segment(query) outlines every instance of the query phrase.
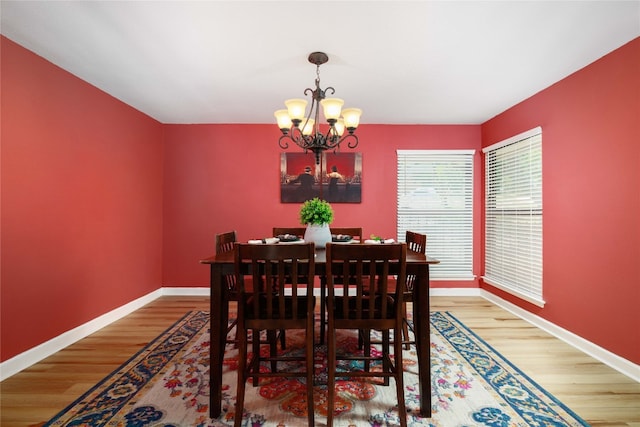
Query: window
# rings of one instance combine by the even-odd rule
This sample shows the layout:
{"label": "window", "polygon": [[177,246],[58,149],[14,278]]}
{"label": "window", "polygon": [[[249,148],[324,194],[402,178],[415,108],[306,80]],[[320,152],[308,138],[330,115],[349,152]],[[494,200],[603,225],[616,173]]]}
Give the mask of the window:
{"label": "window", "polygon": [[430,266],[430,278],[437,280],[473,280],[473,159],[475,152],[471,150],[398,150],[398,231],[398,241],[404,241],[406,229],[427,234],[427,254],[440,260],[440,264]]}
{"label": "window", "polygon": [[540,128],[536,128],[483,149],[485,156],[485,272],[483,279],[488,283],[539,306],[544,306],[542,291],[542,222],[543,218],[542,199],[542,132]]}

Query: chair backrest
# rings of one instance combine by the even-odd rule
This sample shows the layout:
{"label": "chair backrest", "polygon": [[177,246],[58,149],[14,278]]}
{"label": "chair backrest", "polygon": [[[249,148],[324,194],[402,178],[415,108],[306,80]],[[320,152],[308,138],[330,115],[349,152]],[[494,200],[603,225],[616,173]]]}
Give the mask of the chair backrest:
{"label": "chair backrest", "polygon": [[[313,277],[315,273],[315,247],[314,243],[294,244],[252,244],[236,243],[235,264],[236,279],[241,302],[238,308],[238,317],[243,316],[248,325],[251,320],[261,320],[260,329],[277,329],[290,327],[290,321],[298,321],[313,316]],[[250,290],[245,285],[252,282]]]}
{"label": "chair backrest", "polygon": [[345,235],[349,235],[353,237],[353,239],[363,241],[362,228],[360,227],[330,227],[330,231],[332,235],[339,235],[337,234]]}
{"label": "chair backrest", "polygon": [[[405,241],[407,245],[408,250],[424,254],[426,253],[426,249],[427,235],[407,230],[405,237]],[[405,283],[405,291],[406,293],[405,298],[410,301],[412,298],[412,292],[416,282],[417,278],[415,275],[407,275]]]}
{"label": "chair backrest", "polygon": [[233,251],[234,243],[237,242],[236,231],[232,231],[226,232],[224,233],[216,234],[215,238],[215,242],[216,254],[224,253]]}
{"label": "chair backrest", "polygon": [[405,241],[407,244],[408,251],[409,250],[423,254],[426,253],[426,249],[427,235],[407,230],[405,236]]}
{"label": "chair backrest", "polygon": [[[427,235],[407,230],[405,236],[405,241],[407,245],[408,250],[424,254],[426,253],[426,249]],[[411,302],[412,298],[412,294],[417,278],[415,275],[407,275],[405,283],[405,299]]]}
{"label": "chair backrest", "polygon": [[[235,230],[217,234],[216,233],[215,240],[216,255],[219,254],[233,251],[235,243],[237,242],[236,232]],[[227,289],[232,292],[232,293],[236,291],[236,282],[234,274],[228,274],[224,276],[224,280],[227,286]],[[235,295],[230,295],[232,300],[236,300]]]}
{"label": "chair backrest", "polygon": [[[354,328],[369,328],[373,325],[371,321],[377,319],[393,319],[401,321],[402,314],[403,288],[396,285],[392,291],[389,285],[389,275],[397,275],[397,279],[401,284],[406,278],[406,243],[343,245],[329,243],[326,247],[326,261],[329,316],[344,319],[349,319]],[[335,295],[340,295],[339,304],[334,304],[337,300]]]}
{"label": "chair backrest", "polygon": [[298,236],[298,237],[303,238],[305,233],[306,229],[305,227],[273,227],[273,236],[286,235],[286,234]]}

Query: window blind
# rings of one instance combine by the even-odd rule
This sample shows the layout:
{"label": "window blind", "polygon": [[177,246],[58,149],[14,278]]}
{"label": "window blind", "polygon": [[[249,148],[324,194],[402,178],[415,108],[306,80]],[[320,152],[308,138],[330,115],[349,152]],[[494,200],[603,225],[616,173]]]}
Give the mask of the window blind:
{"label": "window blind", "polygon": [[485,156],[485,271],[483,279],[487,282],[521,298],[540,306],[544,305],[542,290],[542,225],[543,217],[542,194],[542,132],[540,128],[536,128],[483,149]]}
{"label": "window blind", "polygon": [[437,280],[469,280],[474,278],[473,273],[473,158],[476,151],[470,150],[397,150],[398,189],[397,193],[398,223],[398,241],[404,241],[406,229],[427,234],[427,254],[440,260],[440,264],[430,266],[430,278]]}

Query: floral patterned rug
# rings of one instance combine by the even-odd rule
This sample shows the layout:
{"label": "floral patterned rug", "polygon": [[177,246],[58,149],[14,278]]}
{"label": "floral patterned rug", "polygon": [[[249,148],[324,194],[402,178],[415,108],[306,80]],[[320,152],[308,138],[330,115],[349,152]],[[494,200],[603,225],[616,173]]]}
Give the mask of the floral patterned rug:
{"label": "floral patterned rug", "polygon": [[[233,426],[236,382],[237,352],[232,345],[227,345],[223,373],[223,415],[218,419],[209,419],[209,312],[193,311],[185,316],[127,362],[50,421],[44,426],[191,427]],[[535,383],[448,312],[431,312],[432,338],[431,342],[432,374],[432,418],[421,418],[418,413],[419,399],[416,355],[413,348],[403,353],[405,373],[405,397],[408,410],[408,426],[461,427],[589,426],[583,420]],[[243,425],[249,427],[289,427],[306,425],[306,410],[304,384],[298,378],[265,380],[257,387],[247,386]],[[342,427],[398,425],[394,382],[385,387],[372,381],[338,381],[339,395],[335,407],[337,415],[334,425]],[[316,346],[316,384],[314,397],[317,425],[326,425],[326,383],[326,346]],[[300,352],[301,336],[290,331],[287,335],[287,352]],[[342,336],[338,348],[357,351],[357,335]]]}

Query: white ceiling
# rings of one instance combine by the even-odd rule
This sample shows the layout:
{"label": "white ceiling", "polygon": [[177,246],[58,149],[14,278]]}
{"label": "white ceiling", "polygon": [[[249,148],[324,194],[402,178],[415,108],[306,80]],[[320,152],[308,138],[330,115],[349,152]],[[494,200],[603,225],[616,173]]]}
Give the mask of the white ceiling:
{"label": "white ceiling", "polygon": [[306,60],[309,53],[320,50],[329,54],[329,62],[320,67],[321,87],[332,86],[348,106],[363,108],[362,123],[399,124],[479,124],[585,66],[640,35],[640,1],[201,1],[0,1],[1,34],[139,110],[164,123],[275,123],[272,111],[282,108],[285,98],[304,97],[303,90],[314,85],[317,69]]}

